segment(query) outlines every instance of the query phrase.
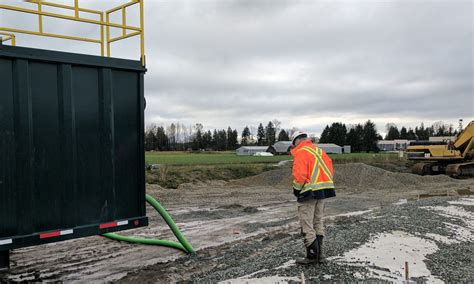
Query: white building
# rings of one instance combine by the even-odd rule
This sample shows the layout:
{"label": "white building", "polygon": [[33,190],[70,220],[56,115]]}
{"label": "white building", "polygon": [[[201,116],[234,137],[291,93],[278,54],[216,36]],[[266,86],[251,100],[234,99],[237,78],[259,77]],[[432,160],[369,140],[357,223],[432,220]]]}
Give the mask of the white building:
{"label": "white building", "polygon": [[268,146],[242,146],[236,150],[236,154],[240,156],[244,156],[245,155],[250,156],[255,155],[255,153],[261,152],[265,152],[268,150]]}
{"label": "white building", "polygon": [[394,140],[395,144],[395,150],[406,150],[408,145],[410,144],[410,141],[405,139],[396,139]]}
{"label": "white building", "polygon": [[376,143],[380,151],[393,151],[406,150],[408,145],[410,144],[410,141],[405,139],[397,139],[393,140],[380,140]]}
{"label": "white building", "polygon": [[378,147],[380,151],[395,151],[395,144],[396,144],[394,140],[379,140],[377,143],[377,147]]}
{"label": "white building", "polygon": [[351,153],[351,146],[349,145],[344,145],[342,149],[343,149],[343,153]]}
{"label": "white building", "polygon": [[335,153],[339,154],[342,153],[342,147],[338,145],[331,143],[319,143],[315,145],[322,149],[327,153],[329,154],[331,153]]}
{"label": "white building", "polygon": [[292,142],[290,141],[278,141],[273,145],[269,147],[268,151],[275,155],[276,154],[289,154],[290,149],[291,151]]}

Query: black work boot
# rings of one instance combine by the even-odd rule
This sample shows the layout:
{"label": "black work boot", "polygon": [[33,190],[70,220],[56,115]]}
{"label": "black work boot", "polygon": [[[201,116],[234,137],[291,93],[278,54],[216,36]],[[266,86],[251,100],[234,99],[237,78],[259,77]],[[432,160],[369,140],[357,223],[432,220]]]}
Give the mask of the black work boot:
{"label": "black work boot", "polygon": [[318,252],[317,259],[319,263],[324,263],[325,261],[322,251],[323,240],[324,236],[320,235],[317,235],[316,238],[318,246]]}
{"label": "black work boot", "polygon": [[301,264],[304,265],[316,263],[318,262],[319,248],[317,239],[315,239],[312,244],[308,247],[306,248],[307,252],[307,254],[305,258],[297,258],[296,261],[297,264]]}

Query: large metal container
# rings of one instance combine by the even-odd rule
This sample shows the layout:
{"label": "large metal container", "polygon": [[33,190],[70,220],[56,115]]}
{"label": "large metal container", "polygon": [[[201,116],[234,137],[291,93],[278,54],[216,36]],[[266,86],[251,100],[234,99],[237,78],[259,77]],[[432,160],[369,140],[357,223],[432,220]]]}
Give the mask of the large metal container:
{"label": "large metal container", "polygon": [[144,147],[143,137],[144,123],[144,90],[143,79],[146,69],[137,61],[127,60],[0,45],[0,263],[9,257],[4,253],[11,249],[76,238],[143,226],[148,223],[145,213]]}

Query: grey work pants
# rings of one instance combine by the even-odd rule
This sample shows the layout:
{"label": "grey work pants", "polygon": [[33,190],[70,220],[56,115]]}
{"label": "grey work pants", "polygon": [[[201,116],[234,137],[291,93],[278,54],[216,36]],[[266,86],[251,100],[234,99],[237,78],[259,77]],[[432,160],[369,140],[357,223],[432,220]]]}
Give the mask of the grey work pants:
{"label": "grey work pants", "polygon": [[316,238],[316,235],[324,235],[324,222],[323,218],[324,214],[324,204],[325,204],[323,199],[311,199],[298,203],[298,215],[304,240],[305,247],[309,247],[313,243]]}

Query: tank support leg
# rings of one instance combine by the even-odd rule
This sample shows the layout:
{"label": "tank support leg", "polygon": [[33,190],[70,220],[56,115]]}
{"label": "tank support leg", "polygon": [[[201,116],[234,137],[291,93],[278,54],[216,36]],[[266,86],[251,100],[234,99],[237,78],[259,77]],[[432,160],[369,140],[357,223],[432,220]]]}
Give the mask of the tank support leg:
{"label": "tank support leg", "polygon": [[9,270],[10,268],[10,251],[8,250],[4,251],[0,251],[0,272],[4,272]]}

